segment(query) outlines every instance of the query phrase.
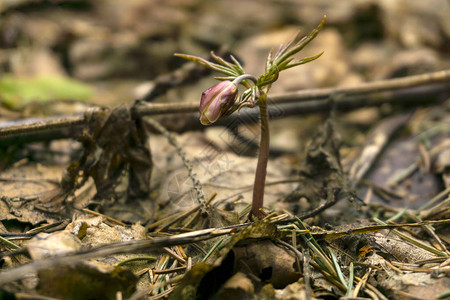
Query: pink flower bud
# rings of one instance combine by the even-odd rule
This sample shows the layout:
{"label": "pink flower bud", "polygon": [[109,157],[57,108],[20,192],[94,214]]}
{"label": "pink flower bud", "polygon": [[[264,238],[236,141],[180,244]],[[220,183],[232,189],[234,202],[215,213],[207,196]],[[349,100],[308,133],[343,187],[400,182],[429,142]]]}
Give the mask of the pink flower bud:
{"label": "pink flower bud", "polygon": [[199,110],[201,115],[200,118],[200,122],[204,125],[208,125],[213,123],[217,120],[232,107],[235,102],[238,91],[237,85],[230,81],[226,80],[218,83],[202,93],[202,95]]}

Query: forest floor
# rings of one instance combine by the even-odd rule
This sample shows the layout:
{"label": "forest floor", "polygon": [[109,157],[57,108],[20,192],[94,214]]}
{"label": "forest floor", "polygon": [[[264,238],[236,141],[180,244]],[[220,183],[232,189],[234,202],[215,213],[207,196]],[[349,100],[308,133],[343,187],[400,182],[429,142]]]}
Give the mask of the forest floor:
{"label": "forest floor", "polygon": [[[446,0],[336,1],[211,1],[19,0],[0,3],[0,299],[448,299],[450,295],[450,18],[450,5]],[[214,84],[213,73],[175,57],[173,53],[185,53],[208,58],[211,50],[227,59],[233,54],[244,66],[247,73],[261,75],[268,52],[293,38],[299,32],[307,36],[326,15],[328,20],[319,35],[298,55],[300,59],[325,51],[319,59],[282,73],[268,95],[271,139],[264,206],[265,219],[249,221],[249,216],[260,135],[258,108],[247,108],[210,126],[200,125],[198,108],[202,92]]]}

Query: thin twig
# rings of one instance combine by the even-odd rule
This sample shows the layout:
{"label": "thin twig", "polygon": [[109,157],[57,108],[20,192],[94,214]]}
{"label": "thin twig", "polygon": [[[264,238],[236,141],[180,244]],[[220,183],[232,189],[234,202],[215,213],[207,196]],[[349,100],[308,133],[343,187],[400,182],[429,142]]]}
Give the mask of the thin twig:
{"label": "thin twig", "polygon": [[450,187],[448,187],[437,195],[428,201],[416,210],[419,212],[426,209],[435,204],[443,198],[449,195],[450,193]]}
{"label": "thin twig", "polygon": [[12,122],[8,122],[1,124],[0,131],[0,137],[4,137],[23,134],[26,133],[31,133],[37,131],[43,131],[51,129],[51,130],[61,128],[73,127],[85,124],[86,119],[84,114],[75,114],[73,115],[59,116],[36,119],[36,118],[17,121]]}
{"label": "thin twig", "polygon": [[[435,232],[433,227],[429,225],[424,225],[423,228],[437,243],[440,247],[440,249],[438,250],[445,251],[446,247],[442,241],[439,237]],[[423,220],[416,215],[406,212],[407,216],[409,217],[416,222],[420,222]]]}
{"label": "thin twig", "polygon": [[186,260],[182,257],[179,255],[173,250],[168,247],[163,247],[164,250],[170,255],[178,261],[183,264],[186,264]]}
{"label": "thin twig", "polygon": [[[405,96],[409,100],[416,97],[425,96],[428,102],[431,96],[449,92],[450,69],[431,73],[365,83],[355,87],[347,88],[334,88],[312,89],[270,96],[274,108],[269,109],[269,117],[280,117],[280,108],[275,105],[295,103],[295,107],[284,107],[281,117],[296,114],[303,114],[331,109],[327,99],[332,95],[341,94],[339,101],[335,101],[334,106],[338,109],[352,108],[364,106],[377,105],[388,102],[404,100]],[[13,122],[8,122],[0,125],[0,139],[14,136],[63,128],[69,128],[74,129],[78,126],[84,125],[88,119],[85,114],[71,115],[38,119],[30,119]],[[143,102],[136,106],[136,113],[142,116],[198,112],[199,101],[194,102],[172,103],[157,103],[147,104]],[[249,120],[258,121],[257,113],[248,111],[241,114],[247,115]],[[415,90],[408,94],[396,93],[406,89],[419,88],[434,85],[428,89]],[[237,117],[231,116],[214,124],[222,126]],[[63,136],[69,137],[76,136],[77,132],[67,133],[58,134],[59,139]],[[100,108],[91,108],[89,112],[94,113],[101,110]],[[190,127],[183,125],[180,131]],[[173,131],[176,127],[171,128],[164,126]],[[196,115],[195,120],[199,123]]]}
{"label": "thin twig", "polygon": [[[62,265],[67,265],[97,257],[102,257],[115,254],[147,251],[172,246],[189,244],[200,241],[206,240],[225,235],[238,231],[239,229],[247,227],[250,223],[245,223],[219,228],[212,228],[195,231],[167,237],[160,237],[149,240],[137,240],[118,243],[114,243],[63,256],[56,256],[40,260],[0,273],[0,285],[16,280],[20,279],[30,273]],[[425,225],[440,224],[450,224],[450,218],[444,220],[419,222],[419,223],[376,225],[368,226],[349,230],[335,231],[325,231],[311,233],[314,238],[318,240],[324,239],[331,240],[352,234],[374,232],[386,229],[392,229],[404,227],[416,227]],[[280,222],[286,222],[285,219]],[[10,253],[11,256],[16,253]]]}
{"label": "thin twig", "polygon": [[96,212],[86,208],[82,208],[81,210],[85,213],[90,214],[97,216],[102,216],[106,218],[106,220],[110,221],[110,222],[120,226],[126,226],[126,224],[118,220],[100,213]]}
{"label": "thin twig", "polygon": [[281,95],[276,95],[271,98],[277,99],[276,102],[283,103],[304,101],[308,101],[316,99],[328,99],[330,95],[338,93],[339,95],[354,96],[360,96],[372,93],[376,93],[414,87],[431,84],[445,83],[450,81],[450,70],[444,70],[435,72],[416,75],[400,78],[383,80],[361,84],[355,87],[331,88],[307,90],[289,93]]}
{"label": "thin twig", "polygon": [[203,193],[202,186],[196,175],[193,171],[193,166],[191,162],[187,157],[185,152],[180,145],[174,135],[165,128],[160,123],[155,120],[150,118],[146,118],[144,123],[148,123],[166,137],[169,142],[176,150],[176,151],[181,158],[185,167],[187,168],[189,178],[192,180],[194,190],[196,191],[197,199],[199,203],[202,214],[204,214],[207,212],[206,205],[206,200]]}
{"label": "thin twig", "polygon": [[312,299],[312,293],[313,295],[311,284],[311,270],[310,265],[311,261],[311,257],[308,250],[304,248],[302,252],[303,256],[303,273],[305,285],[305,296],[306,300],[308,300]]}
{"label": "thin twig", "polygon": [[[270,97],[271,105],[275,105],[292,103],[307,102],[309,105],[300,108],[306,109],[312,104],[308,102],[322,103],[317,100],[327,100],[333,95],[339,94],[340,98],[338,102],[346,103],[356,97],[363,97],[367,99],[369,94],[373,94],[380,98],[380,92],[393,91],[430,85],[442,84],[450,82],[450,70],[446,70],[436,72],[393,79],[364,83],[355,87],[311,89],[294,92],[273,95]],[[140,106],[138,110],[140,115],[157,115],[179,113],[186,113],[198,111],[198,102],[187,102],[185,103],[160,103],[148,104]],[[336,107],[339,108],[339,103],[336,103]],[[446,91],[450,90],[447,85]],[[392,99],[392,93],[389,98]]]}
{"label": "thin twig", "polygon": [[13,249],[20,249],[20,246],[17,245],[4,238],[0,236],[0,243],[2,243]]}
{"label": "thin twig", "polygon": [[144,260],[145,261],[151,261],[156,260],[156,258],[151,256],[139,256],[137,257],[133,257],[119,262],[114,265],[117,266],[121,266],[130,262],[140,261]]}
{"label": "thin twig", "polygon": [[[448,256],[445,252],[437,250],[436,248],[432,247],[429,246],[425,244],[402,233],[396,229],[394,229],[391,231],[402,239],[414,245],[434,254],[440,256],[446,257]],[[376,218],[373,220],[382,225],[387,225],[387,224],[380,220]]]}

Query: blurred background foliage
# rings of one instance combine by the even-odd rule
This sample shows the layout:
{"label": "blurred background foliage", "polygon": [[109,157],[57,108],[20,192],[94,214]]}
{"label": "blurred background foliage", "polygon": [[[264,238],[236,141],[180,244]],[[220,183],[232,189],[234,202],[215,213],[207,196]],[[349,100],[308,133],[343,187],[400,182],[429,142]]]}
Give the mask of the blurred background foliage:
{"label": "blurred background foliage", "polygon": [[[327,14],[327,24],[321,35],[305,52],[304,56],[324,50],[325,54],[318,62],[291,71],[282,77],[274,92],[317,87],[354,85],[366,81],[410,75],[449,67],[450,35],[450,3],[445,0],[426,1],[410,0],[361,1],[357,0],[326,1],[252,0],[173,0],[165,1],[131,0],[127,1],[109,0],[3,0],[0,4],[0,100],[9,107],[17,108],[29,101],[89,99],[92,103],[111,106],[132,100],[143,95],[156,77],[180,67],[184,62],[173,56],[174,51],[206,56],[210,50],[229,49],[244,61],[247,72],[259,74],[268,50],[293,37],[298,30],[306,34],[319,23],[323,15]],[[199,86],[172,93],[159,101],[194,100],[199,91],[210,85],[209,81]],[[89,88],[66,78],[85,82]]]}

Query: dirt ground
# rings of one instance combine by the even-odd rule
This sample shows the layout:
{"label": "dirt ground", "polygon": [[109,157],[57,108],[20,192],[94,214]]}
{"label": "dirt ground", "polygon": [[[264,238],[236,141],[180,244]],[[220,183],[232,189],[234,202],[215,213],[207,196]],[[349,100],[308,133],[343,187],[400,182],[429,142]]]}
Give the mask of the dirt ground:
{"label": "dirt ground", "polygon": [[[380,1],[198,0],[2,0],[0,10],[0,299],[429,299],[450,298],[450,17],[449,1],[391,0]],[[249,74],[263,75],[267,54],[295,37],[298,32],[306,36],[318,25],[326,14],[326,23],[318,35],[296,57],[310,57],[324,51],[321,58],[282,72],[268,94],[270,122],[270,146],[262,221],[249,218],[260,138],[258,107],[246,108],[210,126],[200,125],[198,107],[202,93],[217,82],[213,76],[222,76],[173,55],[179,52],[210,59],[210,50],[230,61],[232,54]]]}

